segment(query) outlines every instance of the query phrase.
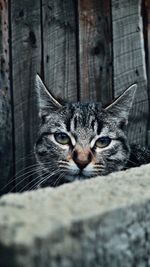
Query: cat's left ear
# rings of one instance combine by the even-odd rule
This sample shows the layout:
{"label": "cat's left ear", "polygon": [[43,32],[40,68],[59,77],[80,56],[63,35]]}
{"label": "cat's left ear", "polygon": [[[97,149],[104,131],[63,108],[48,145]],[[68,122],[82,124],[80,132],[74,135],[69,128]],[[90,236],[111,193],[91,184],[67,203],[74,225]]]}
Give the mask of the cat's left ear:
{"label": "cat's left ear", "polygon": [[112,116],[116,117],[117,118],[126,122],[127,125],[130,110],[132,106],[133,102],[137,87],[137,84],[133,84],[120,96],[111,104],[107,107],[104,109],[110,112]]}
{"label": "cat's left ear", "polygon": [[48,90],[42,81],[39,75],[37,74],[36,73],[35,86],[35,87],[38,99],[39,110],[39,114],[40,118],[44,117],[48,115],[53,111],[55,111],[62,107],[62,106],[52,95]]}

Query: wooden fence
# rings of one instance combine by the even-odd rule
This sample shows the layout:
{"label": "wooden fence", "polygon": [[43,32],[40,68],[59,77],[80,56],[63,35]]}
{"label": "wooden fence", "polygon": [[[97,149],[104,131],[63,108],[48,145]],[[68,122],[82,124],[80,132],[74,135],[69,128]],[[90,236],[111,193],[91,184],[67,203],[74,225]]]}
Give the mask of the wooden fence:
{"label": "wooden fence", "polygon": [[[17,184],[16,189],[18,191],[30,181],[31,177],[23,181],[22,172],[19,178],[11,178],[16,174],[34,162],[33,147],[36,137],[38,126],[36,101],[34,93],[34,80],[36,72],[40,73],[43,79],[49,88],[56,96],[75,101],[80,101],[95,100],[100,101],[105,105],[120,94],[130,85],[136,81],[138,84],[138,90],[131,116],[129,127],[129,137],[132,142],[139,143],[143,145],[147,144],[148,140],[148,122],[149,114],[148,109],[149,103],[148,98],[146,65],[144,44],[149,38],[144,39],[143,30],[142,6],[148,5],[146,0],[143,5],[140,0],[33,0],[26,0],[22,1],[18,0],[0,0],[0,188],[11,182],[10,186],[4,188],[3,192],[8,191]],[[145,27],[145,37],[148,32]]]}

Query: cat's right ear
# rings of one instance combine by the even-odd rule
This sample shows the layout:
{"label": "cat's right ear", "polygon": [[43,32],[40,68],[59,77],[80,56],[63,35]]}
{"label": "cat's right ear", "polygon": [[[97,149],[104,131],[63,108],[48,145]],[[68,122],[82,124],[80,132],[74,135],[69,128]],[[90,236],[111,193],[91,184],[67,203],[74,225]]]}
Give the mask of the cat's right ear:
{"label": "cat's right ear", "polygon": [[133,104],[133,102],[137,88],[137,84],[133,84],[120,96],[111,104],[107,107],[104,109],[110,112],[113,117],[117,118],[117,121],[124,121],[127,126],[128,121],[128,117],[129,117],[130,110]]}
{"label": "cat's right ear", "polygon": [[42,81],[39,75],[37,74],[36,73],[35,86],[36,92],[37,94],[39,110],[39,114],[40,118],[44,118],[49,115],[52,111],[55,111],[61,108],[62,106],[51,94],[46,87]]}

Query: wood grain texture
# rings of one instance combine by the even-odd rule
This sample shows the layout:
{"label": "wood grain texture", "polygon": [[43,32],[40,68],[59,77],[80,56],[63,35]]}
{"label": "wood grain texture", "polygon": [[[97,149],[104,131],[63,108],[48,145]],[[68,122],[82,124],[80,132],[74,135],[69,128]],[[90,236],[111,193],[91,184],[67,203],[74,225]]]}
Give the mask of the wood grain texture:
{"label": "wood grain texture", "polygon": [[130,119],[129,124],[129,138],[131,142],[138,143],[142,145],[145,145],[147,137],[148,107],[147,82],[146,70],[145,65],[144,42],[143,37],[143,26],[141,14],[141,0],[126,0],[128,1],[120,0],[112,0],[112,17],[113,39],[113,72],[114,94],[116,98],[119,95],[129,86],[134,83],[138,83],[138,88]]}
{"label": "wood grain texture", "polygon": [[8,1],[0,0],[0,194],[1,194],[8,191],[6,190],[9,190],[9,186],[4,188],[5,185],[9,183],[10,178],[13,174],[12,166],[13,161],[12,146],[12,123],[11,112],[10,93],[9,70],[9,50],[8,37],[9,33],[8,24]]}
{"label": "wood grain texture", "polygon": [[[149,111],[150,111],[150,1],[148,0],[143,0],[143,13],[144,26],[145,42],[145,46],[146,52],[145,50],[146,58],[147,69],[148,85],[148,89],[149,105]],[[148,128],[148,133],[147,142],[150,147],[150,112],[149,113]]]}
{"label": "wood grain texture", "polygon": [[49,0],[42,0],[43,20],[43,45],[44,67],[44,75],[46,84],[52,93],[56,96],[67,99],[77,101],[77,80],[76,49],[76,34],[75,11],[75,5],[73,0],[55,0],[57,1]]}
{"label": "wood grain texture", "polygon": [[79,26],[79,55],[80,81],[80,97],[81,101],[94,100],[101,101],[104,105],[109,103],[112,99],[112,68],[111,39],[110,11],[110,0],[103,1],[93,0],[78,0]]}
{"label": "wood grain texture", "polygon": [[[36,72],[40,72],[41,52],[41,37],[40,26],[41,28],[40,19],[40,0],[35,0],[31,1],[29,0],[25,0],[20,4],[20,0],[11,1],[11,37],[12,59],[12,83],[14,107],[14,117],[15,139],[15,147],[16,173],[24,169],[23,172],[17,175],[16,179],[17,191],[19,191],[24,187],[28,189],[27,185],[31,179],[31,169],[25,169],[27,166],[31,165],[34,161],[33,147],[36,138],[37,126],[37,118],[36,101],[34,93],[34,81]],[[26,174],[28,170],[28,177]]]}

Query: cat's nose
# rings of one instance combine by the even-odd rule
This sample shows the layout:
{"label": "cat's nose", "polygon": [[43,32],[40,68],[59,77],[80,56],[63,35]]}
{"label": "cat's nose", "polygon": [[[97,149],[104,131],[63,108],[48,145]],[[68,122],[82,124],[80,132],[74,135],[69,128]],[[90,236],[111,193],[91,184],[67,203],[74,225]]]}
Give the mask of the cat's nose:
{"label": "cat's nose", "polygon": [[78,167],[79,168],[82,170],[83,169],[91,162],[92,158],[91,152],[89,150],[77,149],[73,151],[73,153],[72,157],[74,161]]}

